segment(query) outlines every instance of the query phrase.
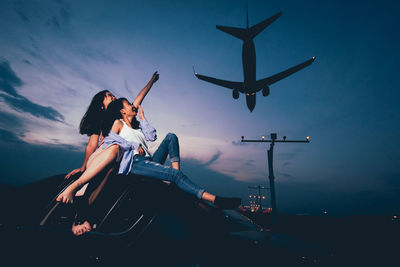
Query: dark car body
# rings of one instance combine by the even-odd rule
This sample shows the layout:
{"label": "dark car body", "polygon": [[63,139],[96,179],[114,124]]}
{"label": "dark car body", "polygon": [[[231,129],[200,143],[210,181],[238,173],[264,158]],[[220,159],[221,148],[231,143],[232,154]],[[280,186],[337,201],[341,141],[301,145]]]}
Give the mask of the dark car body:
{"label": "dark car body", "polygon": [[[14,190],[8,198],[10,200],[8,214],[2,218],[0,229],[2,250],[7,258],[15,263],[57,264],[61,263],[104,264],[126,263],[164,266],[173,265],[209,265],[225,263],[235,264],[242,260],[248,262],[250,254],[255,261],[263,259],[269,253],[267,241],[271,231],[262,228],[236,210],[223,210],[197,199],[178,189],[175,185],[146,177],[117,175],[111,177],[93,206],[95,229],[85,235],[77,237],[72,234],[71,229],[76,210],[76,204],[61,204],[55,201],[58,194],[78,176],[66,180],[62,174]],[[79,197],[75,197],[75,203],[79,203]]]}

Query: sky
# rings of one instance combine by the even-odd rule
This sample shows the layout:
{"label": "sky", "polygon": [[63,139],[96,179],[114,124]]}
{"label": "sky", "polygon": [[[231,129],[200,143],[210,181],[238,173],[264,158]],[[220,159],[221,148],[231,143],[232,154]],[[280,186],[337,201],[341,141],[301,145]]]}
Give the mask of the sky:
{"label": "sky", "polygon": [[400,43],[400,4],[395,1],[258,1],[250,0],[248,4],[250,26],[281,12],[282,16],[254,39],[257,61],[257,79],[262,79],[316,56],[316,60],[312,65],[273,85],[268,98],[257,93],[257,103],[253,113],[248,110],[243,95],[233,100],[231,90],[198,80],[193,73],[193,67],[199,74],[235,81],[243,81],[242,57],[242,41],[216,29],[216,25],[246,27],[245,0],[164,1],[149,0],[91,1],[14,1],[2,0],[0,4],[0,158],[2,168],[1,183],[19,186],[80,167],[88,137],[78,134],[79,123],[93,96],[101,90],[108,89],[118,97],[133,99],[157,70],[161,76],[142,104],[146,117],[157,130],[159,139],[150,145],[152,152],[168,132],[177,133],[180,143],[183,172],[210,192],[226,196],[240,196],[246,205],[252,192],[247,186],[267,185],[267,145],[260,143],[240,143],[241,135],[248,139],[258,139],[276,132],[280,138],[303,140],[310,135],[310,143],[275,144],[274,164],[278,212],[294,214],[322,214],[325,210],[334,215],[359,214],[379,214],[392,215],[400,213],[400,105],[400,85],[396,78]]}

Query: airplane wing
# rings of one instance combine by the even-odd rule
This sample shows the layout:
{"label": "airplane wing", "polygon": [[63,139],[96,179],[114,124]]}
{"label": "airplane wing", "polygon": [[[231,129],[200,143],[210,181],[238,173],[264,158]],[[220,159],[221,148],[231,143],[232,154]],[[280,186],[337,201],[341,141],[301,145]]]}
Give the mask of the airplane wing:
{"label": "airplane wing", "polygon": [[195,73],[195,75],[198,79],[206,81],[217,85],[232,89],[237,89],[240,91],[244,86],[245,85],[241,82],[235,82],[218,79],[211,77],[206,76]]}
{"label": "airplane wing", "polygon": [[272,76],[257,81],[256,83],[256,87],[259,88],[263,88],[264,86],[268,86],[273,84],[287,77],[304,68],[312,64],[314,61],[316,57],[314,57],[304,62],[286,70]]}

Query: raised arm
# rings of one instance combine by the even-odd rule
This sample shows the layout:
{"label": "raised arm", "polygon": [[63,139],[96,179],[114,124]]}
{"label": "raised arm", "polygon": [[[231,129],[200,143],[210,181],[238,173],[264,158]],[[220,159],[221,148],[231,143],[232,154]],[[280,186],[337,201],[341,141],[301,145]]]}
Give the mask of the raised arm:
{"label": "raised arm", "polygon": [[95,134],[92,134],[89,139],[88,143],[85,149],[85,155],[84,160],[81,167],[73,170],[66,175],[65,177],[67,180],[71,176],[77,173],[82,172],[86,170],[86,165],[89,158],[93,153],[96,149],[98,144],[99,139],[99,135]]}
{"label": "raised arm", "polygon": [[147,84],[139,93],[134,100],[132,104],[136,107],[138,107],[142,102],[144,98],[147,94],[153,85],[158,79],[159,77],[159,73],[158,75],[157,70],[153,75],[149,82]]}

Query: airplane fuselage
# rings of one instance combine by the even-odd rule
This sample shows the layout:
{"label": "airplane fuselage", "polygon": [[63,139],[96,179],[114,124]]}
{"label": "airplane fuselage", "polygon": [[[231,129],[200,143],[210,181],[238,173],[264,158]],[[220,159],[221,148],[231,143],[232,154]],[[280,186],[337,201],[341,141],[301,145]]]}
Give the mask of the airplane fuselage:
{"label": "airplane fuselage", "polygon": [[246,103],[251,112],[254,108],[256,103],[256,96],[255,91],[253,87],[256,82],[256,56],[254,43],[252,38],[247,38],[243,41],[242,56],[243,73],[244,79],[244,87],[242,92],[246,94]]}
{"label": "airplane fuselage", "polygon": [[251,87],[255,84],[256,80],[256,58],[255,47],[253,41],[253,39],[248,39],[243,41],[242,56],[243,73],[244,77],[244,89],[243,93],[245,93],[250,92],[252,88]]}

